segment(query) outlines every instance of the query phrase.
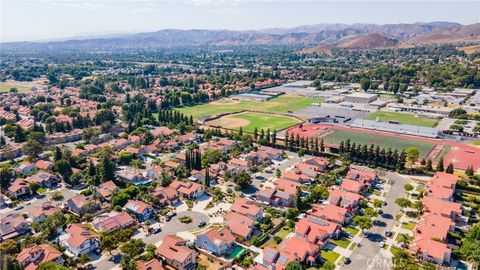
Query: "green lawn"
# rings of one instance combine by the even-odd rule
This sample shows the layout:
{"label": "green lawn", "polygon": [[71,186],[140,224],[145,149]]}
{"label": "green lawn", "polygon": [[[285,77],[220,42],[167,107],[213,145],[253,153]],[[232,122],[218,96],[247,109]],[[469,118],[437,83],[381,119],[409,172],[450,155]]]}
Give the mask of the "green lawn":
{"label": "green lawn", "polygon": [[352,235],[356,235],[360,230],[358,228],[350,227],[345,227],[344,230],[352,234]]}
{"label": "green lawn", "polygon": [[267,130],[267,129],[279,131],[294,125],[300,123],[300,121],[294,118],[289,117],[285,116],[264,114],[258,113],[244,113],[232,116],[233,118],[242,119],[249,121],[249,124],[243,127],[242,127],[244,131],[253,132],[256,127],[259,130],[263,129]]}
{"label": "green lawn", "polygon": [[375,120],[379,117],[379,121],[384,122],[393,121],[397,121],[402,124],[416,125],[428,127],[435,127],[438,121],[434,119],[420,117],[416,117],[415,115],[407,113],[390,112],[382,111],[377,111],[370,114],[365,117],[365,119],[370,120]]}
{"label": "green lawn", "polygon": [[349,131],[345,130],[338,130],[324,138],[324,143],[340,144],[340,142],[349,140],[353,143],[354,142],[357,144],[367,145],[374,144],[386,149],[391,148],[393,150],[397,149],[397,150],[401,151],[409,147],[415,147],[419,150],[420,154],[420,158],[425,157],[435,144],[431,142],[426,142],[394,137],[390,137],[378,135],[373,136],[370,134],[358,132]]}
{"label": "green lawn", "polygon": [[347,248],[350,243],[351,243],[351,241],[345,238],[341,238],[343,239],[334,239],[330,240],[330,242],[342,248]]}
{"label": "green lawn", "polygon": [[17,89],[19,92],[24,91],[31,89],[31,87],[20,84],[5,82],[0,82],[0,93],[7,92],[9,92],[11,88],[17,88]]}
{"label": "green lawn", "polygon": [[[288,228],[284,227],[283,227],[274,235],[279,237],[283,240],[291,231]],[[274,237],[272,237],[262,246],[263,248],[268,247],[274,248],[278,246],[279,245],[275,242]]]}
{"label": "green lawn", "polygon": [[322,258],[334,264],[335,264],[335,262],[338,258],[341,255],[333,251],[327,250],[322,250],[321,255]]}
{"label": "green lawn", "polygon": [[219,114],[244,110],[257,110],[280,113],[286,113],[289,111],[296,111],[307,107],[314,103],[319,103],[323,100],[320,98],[313,98],[288,95],[290,96],[282,96],[266,101],[262,102],[254,100],[250,100],[232,101],[228,99],[225,99],[211,103],[201,104],[201,105],[181,107],[176,110],[178,110],[186,115],[192,115],[194,119],[197,119],[203,117],[215,115]]}
{"label": "green lawn", "polygon": [[402,227],[403,229],[412,230],[414,229],[415,224],[410,222],[406,222],[408,223],[402,223]]}

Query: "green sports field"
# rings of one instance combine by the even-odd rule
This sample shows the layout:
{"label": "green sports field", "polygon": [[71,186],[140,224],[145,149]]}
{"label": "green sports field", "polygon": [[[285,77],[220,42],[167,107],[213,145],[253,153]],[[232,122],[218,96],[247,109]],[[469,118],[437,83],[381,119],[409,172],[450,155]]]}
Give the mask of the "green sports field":
{"label": "green sports field", "polygon": [[383,136],[376,134],[375,135],[364,133],[342,130],[338,130],[322,139],[327,143],[338,144],[342,141],[346,142],[349,138],[352,143],[360,144],[365,145],[363,144],[372,145],[370,144],[378,145],[382,148],[388,149],[389,148],[396,149],[400,151],[405,149],[409,147],[415,147],[419,150],[420,154],[420,158],[425,157],[430,151],[434,147],[435,143],[429,142],[419,141],[400,138]]}
{"label": "green sports field", "polygon": [[246,112],[238,114],[225,116],[221,118],[208,122],[209,125],[225,127],[224,128],[236,129],[238,130],[241,126],[244,131],[253,132],[256,127],[259,131],[263,128],[265,130],[270,129],[271,131],[275,130],[279,131],[299,123],[301,122],[298,119],[286,116],[249,112]]}
{"label": "green sports field", "polygon": [[319,103],[323,100],[320,98],[312,98],[295,95],[285,95],[280,97],[271,99],[271,100],[262,102],[254,100],[242,100],[238,101],[227,99],[223,99],[219,101],[193,106],[177,108],[178,110],[186,115],[192,115],[194,119],[198,119],[202,117],[244,110],[256,110],[279,113],[286,113],[289,111],[296,111],[307,107],[314,103]]}
{"label": "green sports field", "polygon": [[16,89],[20,92],[25,91],[30,89],[31,87],[21,84],[12,83],[8,82],[0,82],[0,93],[9,92],[11,88],[18,88]]}
{"label": "green sports field", "polygon": [[390,112],[382,111],[377,111],[370,114],[365,117],[366,120],[376,120],[378,116],[380,122],[397,121],[402,124],[415,125],[429,127],[433,127],[437,125],[437,120],[428,118],[420,117],[416,117],[415,115],[407,113]]}

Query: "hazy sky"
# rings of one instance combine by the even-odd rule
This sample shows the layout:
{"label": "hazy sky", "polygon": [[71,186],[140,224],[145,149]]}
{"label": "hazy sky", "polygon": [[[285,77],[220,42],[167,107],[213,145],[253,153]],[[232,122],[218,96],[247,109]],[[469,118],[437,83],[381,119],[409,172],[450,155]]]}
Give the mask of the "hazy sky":
{"label": "hazy sky", "polygon": [[406,23],[440,21],[449,21],[467,24],[480,22],[480,1],[389,1],[293,1],[285,1],[265,0],[261,1],[237,0],[166,0],[162,1],[146,0],[92,0],[88,1],[78,0],[0,0],[0,42],[49,39],[53,38],[112,33],[123,33],[155,31],[167,28],[188,29],[224,29],[241,30],[280,27],[290,27],[307,24],[330,23],[375,23],[379,24],[394,23]]}

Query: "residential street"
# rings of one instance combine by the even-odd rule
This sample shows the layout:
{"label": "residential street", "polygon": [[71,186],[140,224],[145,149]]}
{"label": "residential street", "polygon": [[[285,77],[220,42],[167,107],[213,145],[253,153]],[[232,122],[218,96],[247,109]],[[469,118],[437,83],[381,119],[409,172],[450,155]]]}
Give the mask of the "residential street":
{"label": "residential street", "polygon": [[[186,211],[184,212],[180,212],[168,222],[162,225],[162,230],[160,233],[154,234],[147,236],[143,233],[138,233],[132,237],[135,238],[139,238],[143,240],[145,244],[154,244],[158,246],[160,241],[166,236],[171,234],[175,234],[180,232],[193,230],[198,228],[198,224],[201,222],[209,222],[209,217],[203,213],[192,211]],[[108,270],[112,269],[116,267],[120,261],[120,256],[110,256],[107,252],[100,257],[95,258],[94,259],[92,255],[92,260],[90,263],[94,266],[99,270]],[[192,218],[192,222],[188,224],[180,223],[179,218],[183,216],[188,216]]]}
{"label": "residential street", "polygon": [[0,217],[3,217],[9,214],[14,213],[24,213],[29,212],[29,210],[32,206],[36,205],[40,205],[45,202],[50,201],[50,197],[53,191],[60,191],[63,195],[64,196],[63,200],[59,201],[51,201],[55,204],[62,205],[68,200],[77,194],[73,191],[65,188],[61,188],[57,189],[49,190],[45,195],[45,197],[41,198],[34,198],[30,200],[26,203],[23,202],[19,204],[24,207],[23,208],[19,210],[15,210],[12,208],[6,208],[0,209]]}
{"label": "residential street", "polygon": [[408,183],[406,179],[395,173],[387,173],[385,178],[392,184],[385,200],[388,204],[382,208],[384,214],[376,218],[379,222],[379,225],[373,227],[369,230],[370,234],[369,238],[364,237],[360,243],[361,245],[354,250],[350,258],[352,262],[348,265],[340,267],[341,269],[352,270],[356,270],[363,269],[370,270],[391,269],[391,258],[387,256],[384,250],[379,246],[379,242],[384,241],[384,235],[387,230],[391,230],[394,224],[395,215],[397,215],[400,210],[399,206],[395,204],[395,200],[399,197],[405,196],[405,191],[403,186]]}

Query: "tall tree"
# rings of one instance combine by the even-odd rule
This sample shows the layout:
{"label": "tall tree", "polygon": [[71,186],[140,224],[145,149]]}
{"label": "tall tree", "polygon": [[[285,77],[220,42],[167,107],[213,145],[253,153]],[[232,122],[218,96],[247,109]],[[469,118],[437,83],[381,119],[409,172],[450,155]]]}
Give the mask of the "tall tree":
{"label": "tall tree", "polygon": [[442,156],[438,161],[437,163],[436,170],[436,171],[443,172],[445,170],[444,167],[444,160]]}

